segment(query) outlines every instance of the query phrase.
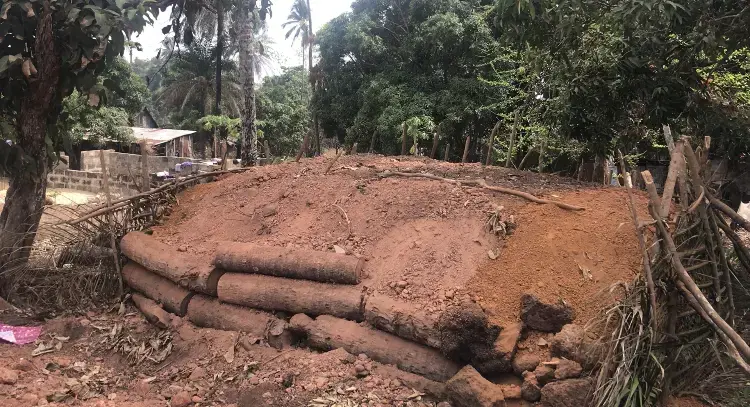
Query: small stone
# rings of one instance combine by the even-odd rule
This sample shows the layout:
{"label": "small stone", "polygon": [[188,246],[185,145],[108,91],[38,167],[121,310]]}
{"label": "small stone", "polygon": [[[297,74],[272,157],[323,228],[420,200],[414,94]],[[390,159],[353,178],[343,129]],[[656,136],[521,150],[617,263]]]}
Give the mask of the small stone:
{"label": "small stone", "polygon": [[548,342],[543,338],[540,338],[537,343],[537,345],[541,347],[545,347],[548,346]]}
{"label": "small stone", "polygon": [[354,367],[356,372],[359,373],[365,371],[366,371],[366,369],[364,365],[360,363],[356,363]]}
{"label": "small stone", "polygon": [[525,354],[519,355],[517,354],[514,358],[512,364],[513,370],[516,374],[520,376],[526,371],[533,371],[539,364],[541,360],[538,356],[531,354]]}
{"label": "small stone", "polygon": [[66,369],[73,365],[73,362],[71,358],[65,357],[57,357],[53,359],[54,363],[58,365],[61,369]]}
{"label": "small stone", "polygon": [[262,216],[264,217],[268,217],[273,216],[277,214],[278,209],[276,204],[269,204],[262,209]]}
{"label": "small stone", "polygon": [[524,377],[524,381],[521,386],[521,397],[525,400],[531,402],[535,402],[540,400],[541,396],[541,390],[538,382],[535,375],[531,372],[526,371],[523,375]]}
{"label": "small stone", "polygon": [[18,375],[15,371],[8,369],[4,368],[0,368],[0,384],[15,385],[18,380]]}
{"label": "small stone", "polygon": [[29,372],[34,370],[34,366],[32,362],[30,360],[23,358],[22,358],[12,366],[12,369],[24,372]]}
{"label": "small stone", "polygon": [[533,372],[538,382],[542,386],[544,386],[555,379],[555,371],[550,367],[546,365],[540,364],[536,368]]}
{"label": "small stone", "polygon": [[402,280],[400,282],[399,280],[396,284],[399,288],[403,288],[407,287],[408,283],[406,281]]}
{"label": "small stone", "polygon": [[260,381],[257,375],[255,375],[251,377],[248,382],[249,382],[250,385],[257,385],[261,382]]}
{"label": "small stone", "polygon": [[456,293],[452,290],[450,290],[445,293],[445,297],[448,299],[453,299],[455,294]]}
{"label": "small stone", "polygon": [[392,386],[396,388],[401,387],[402,384],[401,383],[398,379],[393,379],[391,382],[391,386]]}
{"label": "small stone", "polygon": [[345,357],[341,358],[340,361],[344,364],[352,364],[356,362],[356,358],[354,355],[347,353]]}
{"label": "small stone", "polygon": [[503,385],[502,388],[503,394],[505,399],[520,399],[522,398],[522,394],[521,387],[517,385]]}
{"label": "small stone", "polygon": [[324,377],[317,377],[315,380],[315,384],[318,389],[322,389],[325,388],[328,383],[328,379]]}
{"label": "small stone", "polygon": [[195,367],[189,377],[189,380],[194,381],[200,380],[201,379],[205,377],[206,373],[205,369],[201,367]]}
{"label": "small stone", "polygon": [[262,397],[265,398],[271,398],[272,396],[273,395],[269,392],[266,392],[262,394]]}
{"label": "small stone", "polygon": [[438,403],[436,407],[452,407],[452,405],[448,402],[445,401]]}
{"label": "small stone", "polygon": [[170,403],[170,407],[185,407],[189,406],[192,402],[192,396],[187,391],[183,391],[176,394],[171,398]]}
{"label": "small stone", "polygon": [[562,359],[558,364],[555,370],[555,379],[560,380],[575,378],[580,377],[583,369],[580,364],[574,361],[566,359]]}
{"label": "small stone", "polygon": [[365,371],[355,373],[358,378],[364,378],[368,376],[369,376],[370,372],[365,370]]}
{"label": "small stone", "polygon": [[388,286],[393,289],[394,288],[396,287],[396,282],[393,282],[393,281],[389,283]]}
{"label": "small stone", "polygon": [[554,304],[548,304],[543,302],[535,296],[530,294],[524,294],[521,299],[521,310],[520,315],[521,319],[527,327],[536,330],[547,332],[559,332],[563,326],[572,322],[575,317],[575,313],[571,306],[564,303]]}
{"label": "small stone", "polygon": [[357,356],[358,358],[358,359],[362,361],[366,361],[368,360],[368,356],[366,354],[362,353],[361,353]]}
{"label": "small stone", "polygon": [[196,395],[195,394],[192,398],[192,402],[195,403],[199,403],[203,401],[203,400],[200,396]]}
{"label": "small stone", "polygon": [[293,372],[288,372],[286,373],[285,373],[282,379],[282,383],[283,387],[288,388],[294,385],[295,376]]}
{"label": "small stone", "polygon": [[180,252],[187,252],[188,250],[186,246],[179,246],[177,250]]}
{"label": "small stone", "polygon": [[572,379],[559,381],[546,385],[542,390],[542,401],[543,405],[553,407],[576,406],[586,406],[591,404],[591,400],[594,389],[594,380],[588,379]]}

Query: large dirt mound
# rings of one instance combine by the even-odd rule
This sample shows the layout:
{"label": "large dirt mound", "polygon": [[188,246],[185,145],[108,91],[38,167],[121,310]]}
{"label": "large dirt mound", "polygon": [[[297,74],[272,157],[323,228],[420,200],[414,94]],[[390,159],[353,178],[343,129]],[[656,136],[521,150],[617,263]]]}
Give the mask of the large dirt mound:
{"label": "large dirt mound", "polygon": [[[298,247],[326,251],[341,249],[366,259],[364,287],[412,303],[430,312],[439,312],[451,304],[468,299],[479,302],[495,320],[504,324],[517,318],[520,296],[528,290],[546,300],[562,298],[572,304],[581,316],[589,317],[595,307],[594,296],[614,282],[631,280],[639,265],[637,244],[622,191],[578,183],[570,179],[477,165],[459,165],[430,160],[358,156],[342,158],[328,175],[323,173],[331,159],[322,158],[259,168],[185,191],[168,221],[153,230],[156,237],[187,252],[211,257],[216,247],[227,241],[252,242],[265,245]],[[426,172],[450,178],[484,178],[491,184],[522,190],[552,199],[560,199],[587,207],[585,212],[570,212],[551,205],[538,205],[510,196],[433,180],[376,176],[385,170]],[[517,218],[518,231],[504,240],[486,230],[487,213],[500,205]],[[488,252],[500,249],[500,257],[490,260]],[[590,270],[592,279],[583,276],[581,269]]]}

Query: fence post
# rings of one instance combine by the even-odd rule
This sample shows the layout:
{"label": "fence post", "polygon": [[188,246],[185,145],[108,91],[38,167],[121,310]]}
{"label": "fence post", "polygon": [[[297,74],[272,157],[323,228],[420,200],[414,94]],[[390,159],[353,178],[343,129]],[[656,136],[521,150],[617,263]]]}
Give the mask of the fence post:
{"label": "fence post", "polygon": [[[122,298],[124,291],[122,275],[120,267],[115,235],[114,224],[112,217],[112,213],[108,213],[106,214],[110,235],[110,243],[113,255],[113,259],[118,278],[119,285],[118,292],[120,298]],[[104,150],[99,150],[100,160],[102,171],[102,182],[106,199],[107,207],[111,207],[112,203],[109,186],[109,179],[106,164]]]}

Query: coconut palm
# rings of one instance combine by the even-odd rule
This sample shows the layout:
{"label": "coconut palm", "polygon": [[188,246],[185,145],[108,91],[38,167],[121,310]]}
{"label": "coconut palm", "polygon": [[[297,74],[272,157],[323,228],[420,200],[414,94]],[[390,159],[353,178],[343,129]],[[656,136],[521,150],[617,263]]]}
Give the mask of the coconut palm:
{"label": "coconut palm", "polygon": [[[305,64],[305,51],[308,46],[311,46],[311,14],[308,0],[295,0],[286,21],[282,26],[284,28],[290,27],[285,35],[286,39],[292,38],[293,45],[300,37],[302,48],[302,53],[303,61],[302,65],[304,70]],[[312,61],[311,51],[308,61]]]}
{"label": "coconut palm", "polygon": [[[201,116],[216,112],[215,110],[218,97],[216,86],[216,66],[215,49],[206,39],[197,39],[186,50],[174,56],[170,62],[169,67],[162,82],[162,87],[157,96],[157,102],[166,109],[184,111],[188,108],[198,111]],[[236,63],[225,53],[223,59],[222,81],[219,89],[223,96],[220,102],[221,110],[231,115],[239,116],[241,109],[242,96]]]}

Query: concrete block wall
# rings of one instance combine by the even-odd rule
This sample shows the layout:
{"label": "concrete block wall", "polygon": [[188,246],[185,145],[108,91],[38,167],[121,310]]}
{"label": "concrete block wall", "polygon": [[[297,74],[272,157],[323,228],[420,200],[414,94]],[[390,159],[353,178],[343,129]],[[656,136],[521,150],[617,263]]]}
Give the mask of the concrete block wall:
{"label": "concrete block wall", "polygon": [[[79,171],[64,169],[55,169],[48,174],[48,188],[69,189],[94,193],[103,193],[104,190],[102,173],[83,171]],[[109,178],[110,192],[115,195],[126,196],[134,195],[139,192],[136,186],[137,178],[135,181],[128,176],[118,175],[113,175]]]}
{"label": "concrete block wall", "polygon": [[[120,175],[138,177],[141,173],[141,165],[142,155],[118,153],[108,149],[105,153],[105,161],[109,173],[113,175]],[[148,168],[150,173],[166,171],[174,172],[176,164],[187,162],[195,163],[192,168],[193,172],[197,172],[202,171],[207,172],[217,170],[218,166],[199,164],[203,160],[183,157],[174,157],[158,156],[148,155]],[[93,151],[83,151],[81,154],[81,170],[91,172],[101,172],[101,162],[98,149]]]}

